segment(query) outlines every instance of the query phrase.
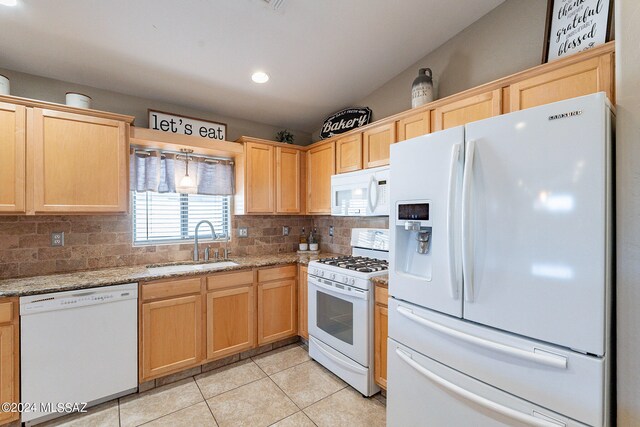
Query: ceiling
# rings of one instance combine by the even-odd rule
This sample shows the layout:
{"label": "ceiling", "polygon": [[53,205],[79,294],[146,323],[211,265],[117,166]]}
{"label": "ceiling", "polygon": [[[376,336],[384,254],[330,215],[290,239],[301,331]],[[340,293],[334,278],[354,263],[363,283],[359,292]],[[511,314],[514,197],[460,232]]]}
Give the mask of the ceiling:
{"label": "ceiling", "polygon": [[[20,0],[16,8],[0,6],[0,67],[187,106],[226,116],[243,118],[282,127],[311,132],[318,129],[324,118],[337,110],[354,104],[501,3],[504,0],[467,0],[460,2],[436,0],[271,0],[271,4],[263,0],[58,0],[54,1]],[[266,71],[272,79],[261,85],[252,82],[250,76],[257,69]],[[283,3],[277,10],[272,3]]]}

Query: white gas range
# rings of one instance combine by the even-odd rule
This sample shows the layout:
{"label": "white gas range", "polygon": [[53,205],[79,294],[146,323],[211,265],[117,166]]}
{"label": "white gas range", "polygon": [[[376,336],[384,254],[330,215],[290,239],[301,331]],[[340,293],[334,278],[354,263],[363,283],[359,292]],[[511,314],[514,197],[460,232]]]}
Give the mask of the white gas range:
{"label": "white gas range", "polygon": [[388,265],[389,233],[387,229],[353,229],[351,239],[352,255],[322,259],[310,262],[308,270],[309,302],[309,348],[310,356],[348,383],[365,396],[371,396],[380,390],[373,380],[373,318],[374,298],[372,278],[387,274]]}

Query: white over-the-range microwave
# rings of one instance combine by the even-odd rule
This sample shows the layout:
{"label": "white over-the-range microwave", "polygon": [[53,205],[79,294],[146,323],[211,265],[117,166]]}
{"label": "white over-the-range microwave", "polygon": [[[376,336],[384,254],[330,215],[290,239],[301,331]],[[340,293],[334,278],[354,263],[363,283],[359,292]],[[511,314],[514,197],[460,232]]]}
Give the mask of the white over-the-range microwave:
{"label": "white over-the-range microwave", "polygon": [[331,214],[335,216],[389,216],[389,166],[381,167],[334,175],[331,178],[332,207]]}

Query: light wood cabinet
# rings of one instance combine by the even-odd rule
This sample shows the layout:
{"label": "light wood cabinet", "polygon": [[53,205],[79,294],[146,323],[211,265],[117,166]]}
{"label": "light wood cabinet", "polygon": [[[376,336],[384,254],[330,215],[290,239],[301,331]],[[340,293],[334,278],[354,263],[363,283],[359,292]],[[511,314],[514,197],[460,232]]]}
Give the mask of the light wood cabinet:
{"label": "light wood cabinet", "polygon": [[308,267],[306,266],[300,265],[298,275],[298,335],[308,340],[308,275]]}
{"label": "light wood cabinet", "polygon": [[309,214],[329,214],[331,211],[331,176],[335,174],[336,169],[335,164],[335,142],[328,142],[311,148],[307,153],[308,165],[307,172],[308,198],[307,209]]}
{"label": "light wood cabinet", "polygon": [[[140,313],[140,381],[144,382],[154,378],[170,374],[188,368],[199,365],[203,359],[202,348],[203,334],[202,299],[200,286],[197,294],[174,296],[164,299],[148,301],[144,301],[145,295],[149,298],[162,297],[166,295],[174,295],[184,284],[186,289],[192,290],[194,280],[201,279],[184,279],[142,284],[141,292],[143,296]],[[145,292],[145,287],[157,288],[159,292]]]}
{"label": "light wood cabinet", "polygon": [[207,283],[206,306],[207,316],[206,330],[207,360],[214,360],[256,347],[256,320],[255,311],[256,307],[255,296],[256,291],[253,281],[253,271],[223,274],[207,277]]}
{"label": "light wood cabinet", "polygon": [[26,125],[26,107],[5,103],[0,103],[0,213],[25,213],[26,169],[26,135],[25,131]]}
{"label": "light wood cabinet", "polygon": [[[19,307],[17,298],[5,298],[0,300],[0,310],[2,311],[0,321],[0,403],[16,403],[20,401],[19,392]],[[0,423],[4,424],[19,419],[19,412],[0,412]]]}
{"label": "light wood cabinet", "polygon": [[510,85],[510,111],[516,111],[562,100],[604,91],[612,102],[615,102],[613,98],[613,54],[610,53],[559,68],[521,80]]}
{"label": "light wood cabinet", "polygon": [[362,133],[356,133],[336,140],[336,172],[341,173],[360,170],[363,164],[362,153]]}
{"label": "light wood cabinet", "polygon": [[375,285],[374,327],[374,379],[377,384],[386,390],[387,384],[387,349],[388,327],[388,291],[387,287],[380,285]]}
{"label": "light wood cabinet", "polygon": [[431,130],[430,110],[417,113],[402,118],[397,121],[397,138],[399,142],[426,134],[428,134]]}
{"label": "light wood cabinet", "polygon": [[301,213],[302,208],[301,203],[302,190],[301,185],[301,159],[303,155],[299,149],[280,147],[276,147],[276,209],[277,213],[285,213],[294,214]]}
{"label": "light wood cabinet", "polygon": [[275,209],[274,200],[274,148],[272,145],[249,142],[245,144],[247,191],[246,195],[247,213],[273,213]]}
{"label": "light wood cabinet", "polygon": [[[281,267],[274,269],[263,269],[258,272],[259,281],[258,286],[258,346],[296,335],[298,319],[297,315],[296,270],[296,265],[289,269]],[[269,274],[267,278],[271,281],[262,282],[260,276],[261,272],[269,273],[269,270],[276,270],[277,274]]]}
{"label": "light wood cabinet", "polygon": [[460,99],[440,106],[435,108],[435,131],[442,130],[499,115],[502,113],[502,88],[494,90]]}
{"label": "light wood cabinet", "polygon": [[33,108],[33,148],[32,155],[34,172],[34,209],[36,213],[91,213],[126,212],[128,207],[128,125],[121,121],[37,108]]}
{"label": "light wood cabinet", "polygon": [[389,164],[390,150],[390,145],[396,142],[396,129],[395,122],[391,122],[368,129],[363,132],[363,160],[364,168],[370,168],[387,165]]}

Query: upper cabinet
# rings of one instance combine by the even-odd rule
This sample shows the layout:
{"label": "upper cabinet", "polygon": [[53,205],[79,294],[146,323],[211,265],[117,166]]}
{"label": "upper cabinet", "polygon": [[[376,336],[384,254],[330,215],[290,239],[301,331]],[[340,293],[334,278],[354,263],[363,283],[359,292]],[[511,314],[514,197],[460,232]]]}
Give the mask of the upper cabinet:
{"label": "upper cabinet", "polygon": [[430,110],[419,112],[402,118],[397,121],[397,138],[398,142],[406,140],[426,134],[431,131]]}
{"label": "upper cabinet", "polygon": [[36,213],[68,213],[126,212],[128,205],[128,125],[121,121],[94,117],[45,109],[35,108],[33,112],[32,159],[33,159],[34,209]]}
{"label": "upper cabinet", "polygon": [[274,148],[272,145],[249,142],[245,144],[246,168],[247,189],[246,198],[246,209],[247,213],[274,213]]}
{"label": "upper cabinet", "polygon": [[604,91],[612,102],[616,102],[613,98],[613,53],[607,53],[602,55],[551,70],[547,72],[536,74],[510,85],[510,111],[516,111],[562,100]]}
{"label": "upper cabinet", "polygon": [[342,173],[354,171],[362,169],[363,161],[362,157],[363,153],[362,146],[362,133],[356,133],[340,138],[336,140],[336,173]]}
{"label": "upper cabinet", "polygon": [[90,110],[82,110],[66,106],[8,96],[0,96],[0,214],[16,213],[39,214],[93,214],[126,212],[128,208],[128,174],[129,124],[133,121],[132,117]]}
{"label": "upper cabinet", "polygon": [[308,164],[307,176],[308,194],[307,211],[311,214],[330,214],[331,210],[331,176],[335,174],[336,170],[335,160],[336,142],[327,142],[313,147],[307,152]]}
{"label": "upper cabinet", "polygon": [[244,144],[244,161],[239,164],[236,170],[236,197],[245,203],[240,205],[236,211],[237,213],[256,214],[298,214],[303,213],[303,173],[302,160],[304,156],[303,147],[295,146],[247,137],[242,137],[237,141]]}
{"label": "upper cabinet", "polygon": [[26,136],[25,132],[26,124],[26,107],[5,103],[0,103],[0,213],[25,213],[26,171]]}
{"label": "upper cabinet", "polygon": [[394,121],[370,128],[363,132],[363,158],[364,168],[370,168],[387,165],[389,164],[390,150],[390,145],[396,142],[396,125]]}
{"label": "upper cabinet", "polygon": [[435,131],[442,130],[499,115],[502,113],[502,89],[496,89],[487,92],[462,98],[442,105],[435,108]]}

